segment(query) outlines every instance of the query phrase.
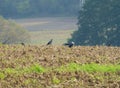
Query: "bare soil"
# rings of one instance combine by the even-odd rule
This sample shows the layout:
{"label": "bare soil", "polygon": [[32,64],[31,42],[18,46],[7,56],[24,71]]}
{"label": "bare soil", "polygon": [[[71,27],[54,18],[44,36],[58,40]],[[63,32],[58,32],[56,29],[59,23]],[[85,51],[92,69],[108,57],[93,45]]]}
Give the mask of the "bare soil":
{"label": "bare soil", "polygon": [[[63,46],[42,46],[24,45],[26,46],[18,45],[1,45],[0,48],[0,72],[3,72],[6,76],[2,79],[1,77],[0,82],[0,87],[3,88],[120,88],[120,72],[114,72],[116,73],[108,72],[90,72],[92,73],[79,71],[71,72],[58,72],[54,70],[49,72],[39,73],[32,72],[30,73],[18,75],[16,74],[6,74],[4,71],[4,69],[9,68],[17,69],[16,68],[22,69],[26,67],[28,67],[36,63],[46,68],[51,68],[53,69],[73,62],[79,64],[85,64],[94,63],[92,62],[99,64],[120,64],[120,47],[116,47],[98,46],[75,46],[71,48],[70,48]],[[54,78],[55,78],[60,81],[58,82],[54,82]]]}

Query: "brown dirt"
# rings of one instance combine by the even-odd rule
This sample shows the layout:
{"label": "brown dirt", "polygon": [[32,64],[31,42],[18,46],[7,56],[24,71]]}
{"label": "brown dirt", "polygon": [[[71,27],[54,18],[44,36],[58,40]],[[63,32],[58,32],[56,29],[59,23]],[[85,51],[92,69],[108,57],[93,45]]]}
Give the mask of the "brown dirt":
{"label": "brown dirt", "polygon": [[[62,66],[60,65],[65,65],[71,62],[74,62],[80,64],[85,64],[93,62],[100,64],[120,64],[120,47],[116,47],[96,46],[77,46],[70,48],[62,46],[35,46],[27,45],[23,46],[19,45],[1,45],[0,48],[0,70],[2,70],[6,68],[23,68],[28,67],[34,64],[35,63],[37,63],[42,66],[46,68],[50,67],[51,68],[56,68]],[[16,76],[12,74],[6,75],[8,76],[3,79],[0,79],[0,88],[120,88],[120,72],[112,73],[108,72],[104,73],[94,72],[93,73],[81,72],[75,71],[77,72],[62,72],[62,73],[55,71],[49,71],[51,72],[39,73],[31,73],[19,75]],[[55,77],[61,81],[58,83],[54,83],[53,80],[54,76]]]}

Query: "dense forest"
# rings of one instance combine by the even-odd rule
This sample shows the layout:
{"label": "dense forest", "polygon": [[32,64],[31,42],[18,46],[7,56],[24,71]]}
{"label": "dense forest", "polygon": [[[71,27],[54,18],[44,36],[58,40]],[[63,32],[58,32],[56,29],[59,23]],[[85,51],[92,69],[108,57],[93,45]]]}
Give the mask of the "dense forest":
{"label": "dense forest", "polygon": [[76,16],[78,15],[79,5],[79,1],[81,0],[0,0],[0,15],[4,16],[2,17],[10,18],[8,17],[12,18],[15,17],[13,18],[22,17],[34,17],[39,16],[37,17],[42,16]]}
{"label": "dense forest", "polygon": [[120,0],[86,0],[86,1],[83,7],[79,12],[78,21],[78,30],[73,33],[72,35],[72,39],[68,40],[71,41],[75,41],[76,45],[106,45],[110,46],[111,45],[116,46],[120,46]]}

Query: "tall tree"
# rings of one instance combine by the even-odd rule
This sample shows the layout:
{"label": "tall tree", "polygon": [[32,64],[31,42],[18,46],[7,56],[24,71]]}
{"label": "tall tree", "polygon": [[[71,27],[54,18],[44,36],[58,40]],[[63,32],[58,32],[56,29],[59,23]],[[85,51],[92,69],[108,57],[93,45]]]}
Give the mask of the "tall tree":
{"label": "tall tree", "polygon": [[110,44],[116,46],[120,46],[120,15],[120,1],[118,0],[86,0],[82,10],[81,8],[80,12],[79,10],[78,23],[78,30],[73,33],[72,35],[72,39],[68,40],[71,41],[76,41],[74,42],[78,45],[106,45]]}

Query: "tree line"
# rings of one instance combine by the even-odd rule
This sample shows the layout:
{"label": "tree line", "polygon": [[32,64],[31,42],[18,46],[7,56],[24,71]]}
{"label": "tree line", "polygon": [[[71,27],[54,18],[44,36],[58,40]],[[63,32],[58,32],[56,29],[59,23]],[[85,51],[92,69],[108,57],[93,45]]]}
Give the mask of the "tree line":
{"label": "tree line", "polygon": [[27,17],[42,16],[57,16],[61,15],[66,16],[68,15],[71,16],[69,15],[73,16],[75,15],[76,16],[78,12],[79,8],[79,0],[0,0],[0,15],[4,16],[5,17]]}
{"label": "tree line", "polygon": [[79,11],[78,22],[78,30],[73,33],[71,39],[68,40],[71,41],[75,41],[76,45],[107,45],[120,46],[120,0],[85,0],[85,2],[82,9]]}

